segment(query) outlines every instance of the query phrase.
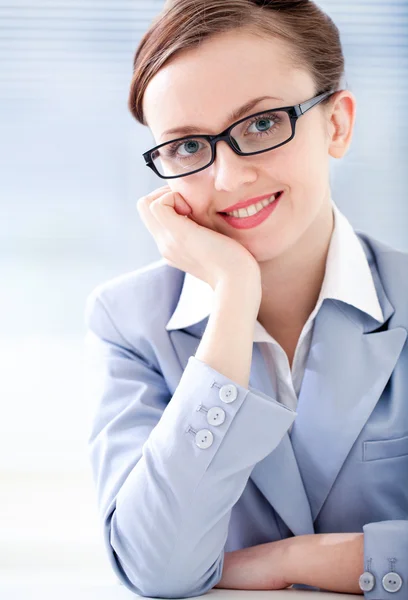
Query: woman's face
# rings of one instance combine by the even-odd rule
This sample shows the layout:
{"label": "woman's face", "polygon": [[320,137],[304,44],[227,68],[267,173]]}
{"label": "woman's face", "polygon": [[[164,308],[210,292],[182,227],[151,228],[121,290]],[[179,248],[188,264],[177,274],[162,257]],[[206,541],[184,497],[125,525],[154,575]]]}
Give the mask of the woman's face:
{"label": "woman's face", "polygon": [[[199,224],[234,238],[245,246],[259,262],[272,259],[293,246],[323,211],[327,209],[330,197],[329,178],[329,165],[331,134],[334,130],[327,115],[327,107],[315,106],[297,121],[295,137],[288,143],[274,150],[251,156],[239,156],[224,142],[218,142],[216,160],[210,167],[192,175],[166,180],[172,191],[179,192],[192,208],[191,218]],[[186,50],[173,58],[149,82],[144,97],[145,116],[157,145],[187,134],[179,133],[163,134],[167,129],[194,124],[201,126],[195,133],[217,134],[232,123],[226,119],[228,114],[253,98],[265,95],[272,97],[261,101],[242,117],[264,110],[297,104],[316,96],[315,84],[307,71],[292,68],[288,55],[288,47],[281,40],[259,37],[243,30],[236,30],[204,40],[200,47]],[[237,229],[228,224],[218,212],[242,200],[273,193],[283,189],[284,196],[270,216],[259,225],[248,229]]]}

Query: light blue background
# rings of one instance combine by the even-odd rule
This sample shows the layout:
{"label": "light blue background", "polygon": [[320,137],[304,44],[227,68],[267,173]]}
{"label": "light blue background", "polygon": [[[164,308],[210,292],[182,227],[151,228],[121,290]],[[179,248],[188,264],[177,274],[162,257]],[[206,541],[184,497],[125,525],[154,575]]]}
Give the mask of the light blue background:
{"label": "light blue background", "polygon": [[[100,543],[85,445],[92,409],[83,390],[82,355],[84,298],[97,283],[160,258],[157,246],[137,215],[136,199],[164,183],[145,167],[141,153],[154,144],[149,130],[134,121],[127,108],[133,56],[140,37],[163,4],[162,0],[34,0],[0,0],[0,261],[2,280],[0,338],[2,418],[0,422],[0,484],[5,492],[0,501],[0,577],[10,577],[21,568],[57,572],[62,569],[111,578]],[[408,199],[407,195],[408,131],[407,97],[408,85],[408,2],[403,0],[393,2],[328,0],[320,3],[340,28],[346,59],[346,83],[358,100],[356,127],[351,148],[344,160],[332,162],[332,190],[334,199],[356,229],[361,229],[402,250],[408,250]],[[73,501],[79,510],[72,512]]]}

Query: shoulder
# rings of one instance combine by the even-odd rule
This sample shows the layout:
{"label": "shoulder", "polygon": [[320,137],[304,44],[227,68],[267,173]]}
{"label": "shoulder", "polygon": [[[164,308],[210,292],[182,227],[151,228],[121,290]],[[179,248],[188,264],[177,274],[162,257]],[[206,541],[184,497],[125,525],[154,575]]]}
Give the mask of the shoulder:
{"label": "shoulder", "polygon": [[168,265],[165,259],[160,259],[138,269],[118,275],[97,285],[86,297],[85,310],[85,320],[88,327],[99,309],[95,305],[101,306],[117,329],[132,335],[132,329],[140,336],[145,328],[147,332],[153,325],[164,329],[176,307],[181,291],[185,274],[184,272]]}
{"label": "shoulder", "polygon": [[[408,252],[400,250],[392,246],[381,241],[368,233],[357,230],[355,232],[365,247],[368,260],[370,264],[374,263],[377,268],[382,280],[391,281],[397,275],[403,276],[408,273]],[[400,283],[408,284],[408,278],[404,278]]]}
{"label": "shoulder", "polygon": [[364,232],[356,231],[356,233],[362,243],[366,253],[368,261],[374,277],[379,279],[387,297],[395,309],[395,314],[396,320],[408,325],[408,252],[397,249]]}

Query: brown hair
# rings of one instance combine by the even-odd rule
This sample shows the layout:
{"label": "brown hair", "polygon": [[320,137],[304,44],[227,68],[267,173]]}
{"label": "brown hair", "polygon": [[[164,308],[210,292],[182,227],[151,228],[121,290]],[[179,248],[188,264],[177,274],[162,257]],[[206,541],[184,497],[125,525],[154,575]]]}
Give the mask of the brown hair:
{"label": "brown hair", "polygon": [[162,10],[152,22],[150,27],[144,34],[136,51],[133,62],[133,73],[128,101],[128,108],[135,119],[143,125],[147,125],[142,108],[143,97],[147,86],[151,79],[169,59],[181,50],[197,46],[206,38],[215,34],[243,28],[256,35],[277,37],[288,43],[291,51],[291,60],[294,66],[308,70],[316,84],[316,93],[339,89],[344,70],[344,60],[338,28],[327,14],[320,9],[312,0],[167,0]]}

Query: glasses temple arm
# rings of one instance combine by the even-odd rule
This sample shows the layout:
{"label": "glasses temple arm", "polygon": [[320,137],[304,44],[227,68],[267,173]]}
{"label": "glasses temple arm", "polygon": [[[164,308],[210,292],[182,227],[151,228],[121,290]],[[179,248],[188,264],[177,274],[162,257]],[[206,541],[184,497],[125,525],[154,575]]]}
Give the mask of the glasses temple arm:
{"label": "glasses temple arm", "polygon": [[302,103],[298,105],[299,110],[300,114],[304,114],[306,112],[314,106],[330,95],[334,93],[333,91],[329,91],[321,94],[312,99]]}

